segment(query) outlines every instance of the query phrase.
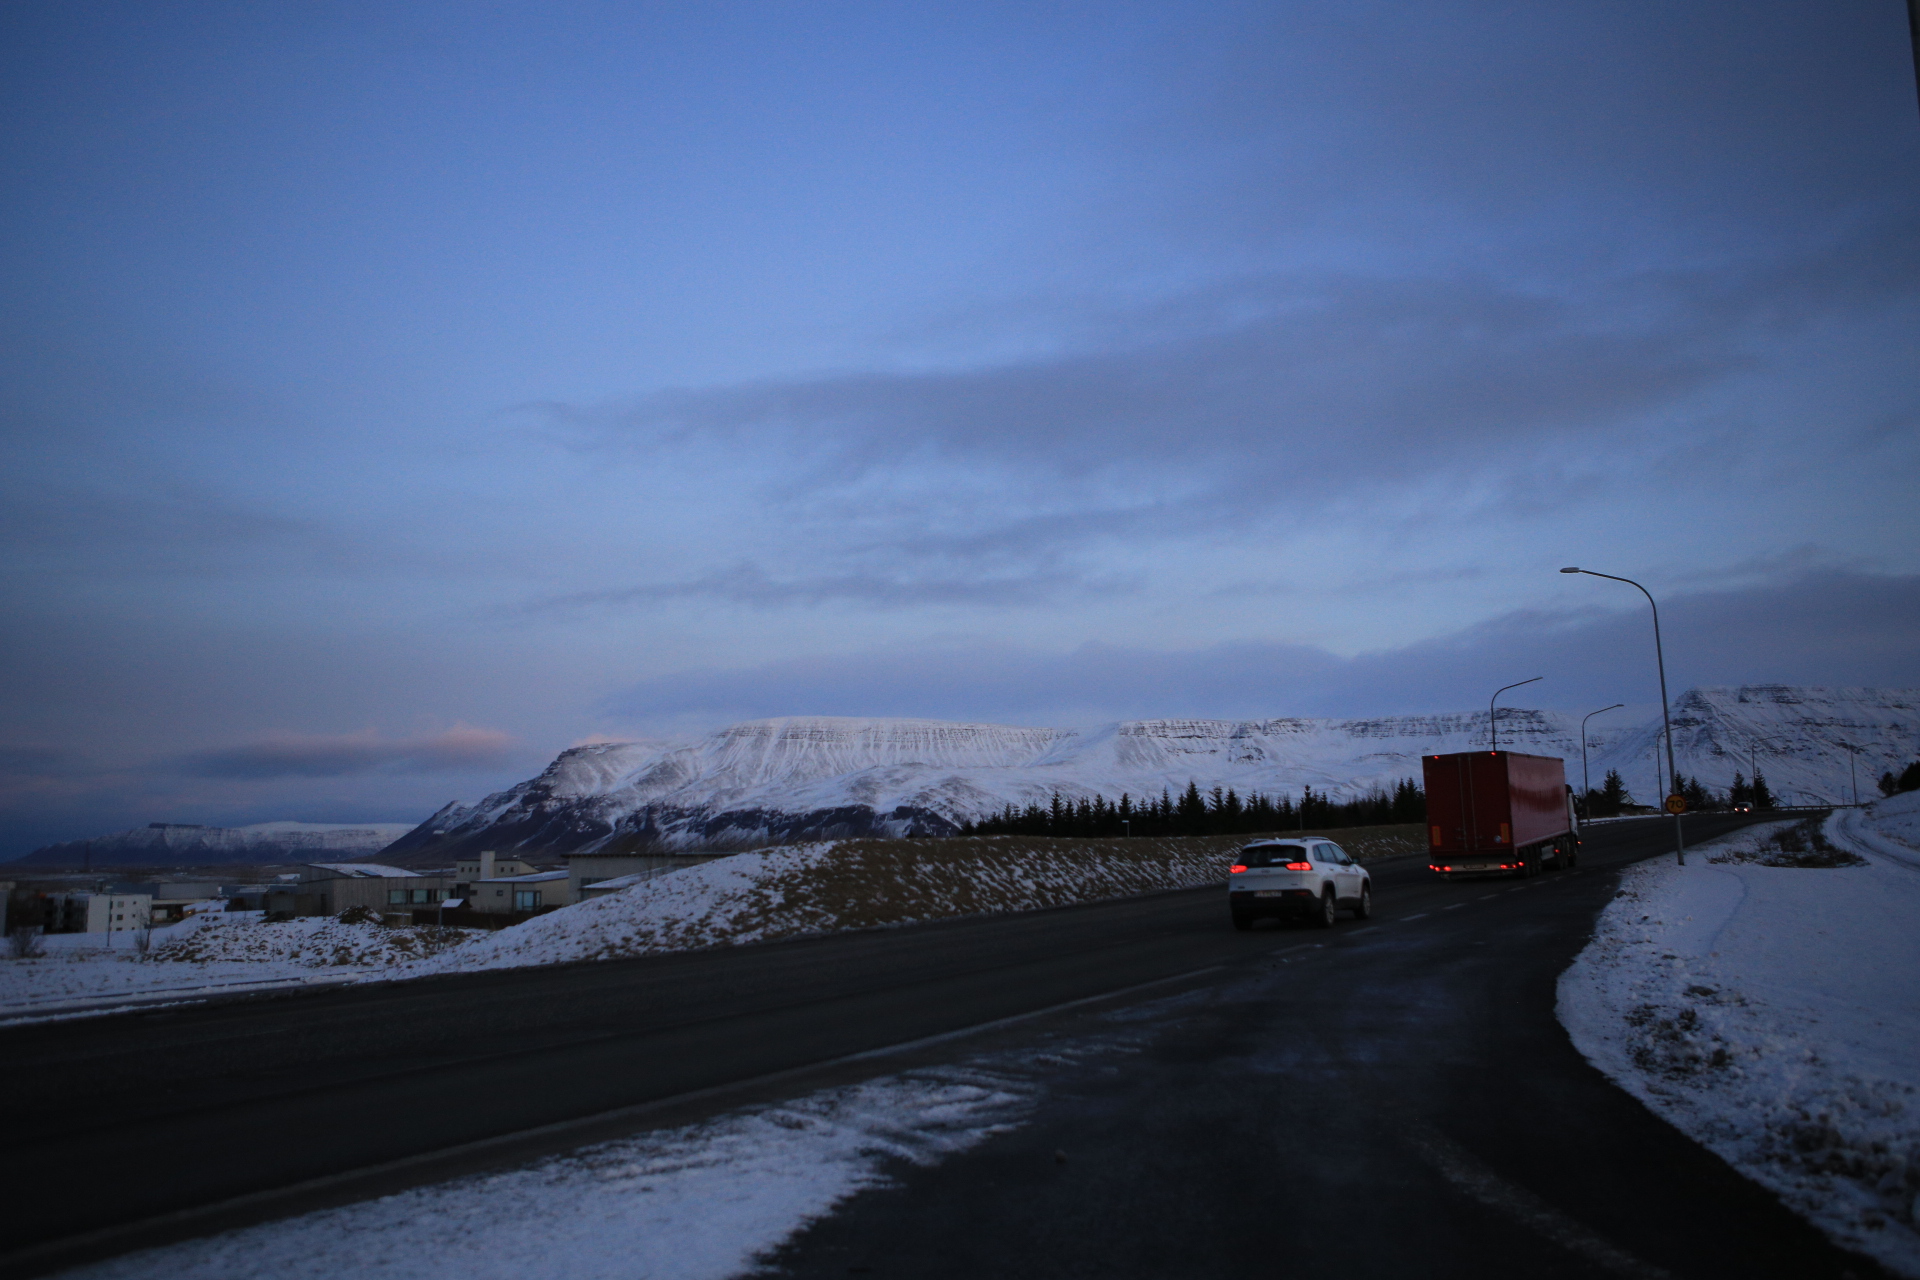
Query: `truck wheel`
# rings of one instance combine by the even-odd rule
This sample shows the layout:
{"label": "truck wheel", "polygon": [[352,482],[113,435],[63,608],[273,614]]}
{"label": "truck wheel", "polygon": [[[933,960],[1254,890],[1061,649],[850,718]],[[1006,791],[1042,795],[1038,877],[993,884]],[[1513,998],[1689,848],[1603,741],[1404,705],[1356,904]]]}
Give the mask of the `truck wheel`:
{"label": "truck wheel", "polygon": [[1337,908],[1335,895],[1331,889],[1326,889],[1323,894],[1319,913],[1314,917],[1312,923],[1319,928],[1330,928],[1334,926],[1337,920]]}

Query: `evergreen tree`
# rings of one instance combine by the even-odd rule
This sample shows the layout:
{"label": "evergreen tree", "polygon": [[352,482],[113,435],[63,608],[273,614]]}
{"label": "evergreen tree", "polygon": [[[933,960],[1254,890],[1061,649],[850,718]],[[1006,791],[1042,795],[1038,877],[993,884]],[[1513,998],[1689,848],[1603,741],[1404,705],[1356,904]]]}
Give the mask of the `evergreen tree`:
{"label": "evergreen tree", "polygon": [[1606,775],[1600,795],[1599,816],[1618,816],[1625,805],[1631,802],[1631,798],[1618,771],[1611,768]]}
{"label": "evergreen tree", "polygon": [[1752,786],[1754,807],[1758,810],[1769,810],[1776,807],[1776,801],[1765,779],[1764,774],[1757,771],[1754,777]]}
{"label": "evergreen tree", "polygon": [[1195,782],[1190,780],[1189,786],[1180,799],[1177,820],[1180,834],[1194,836],[1207,834],[1208,826],[1206,804]]}

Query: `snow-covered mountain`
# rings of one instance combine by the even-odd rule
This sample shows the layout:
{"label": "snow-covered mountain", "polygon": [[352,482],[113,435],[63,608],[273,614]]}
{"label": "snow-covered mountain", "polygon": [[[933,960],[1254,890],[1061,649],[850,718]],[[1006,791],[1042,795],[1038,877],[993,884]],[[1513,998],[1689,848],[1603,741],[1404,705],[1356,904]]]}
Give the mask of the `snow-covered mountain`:
{"label": "snow-covered mountain", "polygon": [[371,854],[417,828],[408,823],[335,824],[275,821],[234,828],[158,823],[91,839],[45,846],[15,860],[14,865],[73,866],[148,866],[299,862],[322,855]]}
{"label": "snow-covered mountain", "polygon": [[[900,719],[790,718],[743,723],[691,741],[596,744],[565,750],[540,776],[469,806],[450,804],[386,852],[447,856],[459,850],[491,848],[552,855],[704,841],[946,832],[963,820],[1050,797],[1153,796],[1188,784],[1297,795],[1305,784],[1340,798],[1420,774],[1420,755],[1485,747],[1486,712],[1362,719],[1146,720],[1081,729],[1027,728]],[[1847,780],[1847,743],[1857,747],[1863,795],[1882,770],[1920,754],[1920,691],[1766,687],[1691,690],[1676,703],[1676,743],[1681,771],[1724,789],[1750,740],[1776,743],[1759,747],[1759,764],[1775,789],[1796,797],[1842,799]],[[1502,708],[1499,717],[1501,746],[1579,761],[1579,718],[1551,711]],[[1660,725],[1588,732],[1595,780],[1616,766],[1637,795],[1651,801],[1659,794],[1646,744]]]}
{"label": "snow-covered mountain", "polygon": [[[1920,690],[1766,685],[1689,690],[1675,700],[1671,716],[1677,769],[1719,790],[1727,789],[1736,770],[1749,777],[1756,766],[1776,796],[1790,803],[1850,802],[1856,782],[1862,802],[1879,797],[1875,781],[1890,768],[1895,773],[1920,756]],[[1662,727],[1658,718],[1616,738],[1605,753],[1594,756],[1594,768],[1617,768],[1636,795],[1657,796],[1653,762],[1658,751],[1664,773]]]}

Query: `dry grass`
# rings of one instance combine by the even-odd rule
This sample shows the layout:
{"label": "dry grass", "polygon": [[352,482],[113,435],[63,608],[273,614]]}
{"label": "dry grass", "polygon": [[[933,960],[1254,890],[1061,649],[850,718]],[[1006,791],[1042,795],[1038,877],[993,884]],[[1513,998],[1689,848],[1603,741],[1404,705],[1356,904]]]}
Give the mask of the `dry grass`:
{"label": "dry grass", "polygon": [[1821,818],[1810,818],[1792,825],[1783,825],[1762,838],[1755,848],[1732,847],[1709,858],[1710,863],[1747,863],[1778,868],[1835,868],[1867,865],[1866,860],[1831,844],[1824,837]]}
{"label": "dry grass", "polygon": [[[972,914],[1041,909],[1226,881],[1233,854],[1255,836],[1138,838],[1111,840],[1008,836],[840,841],[813,864],[768,875],[734,918],[737,930],[752,936],[778,936],[905,923]],[[1414,824],[1304,833],[1333,839],[1362,862],[1425,849],[1422,827]]]}

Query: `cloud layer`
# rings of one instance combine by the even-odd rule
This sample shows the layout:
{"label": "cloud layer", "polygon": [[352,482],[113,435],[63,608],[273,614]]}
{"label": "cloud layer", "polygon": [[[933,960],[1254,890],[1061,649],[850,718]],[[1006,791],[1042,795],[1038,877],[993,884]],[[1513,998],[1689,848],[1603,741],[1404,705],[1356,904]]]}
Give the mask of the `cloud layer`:
{"label": "cloud layer", "polygon": [[409,739],[388,739],[373,730],[341,735],[282,733],[234,747],[199,754],[190,761],[192,771],[206,777],[233,779],[269,779],[293,777],[332,778],[383,771],[406,772],[449,772],[498,767],[506,761],[514,740],[504,732],[461,725],[432,736]]}
{"label": "cloud layer", "polygon": [[[1530,705],[1575,709],[1612,702],[1659,705],[1650,620],[1646,612],[1524,610],[1488,620],[1456,634],[1345,659],[1310,645],[1241,642],[1167,653],[1095,643],[1062,654],[994,645],[920,647],[778,662],[748,669],[695,671],[653,679],[610,700],[612,714],[639,725],[804,714],[906,716],[1035,724],[1172,716],[1255,718],[1283,715],[1360,716],[1474,708],[1498,686],[1539,674],[1547,678],[1524,695]],[[1920,578],[1822,572],[1777,585],[1669,598],[1662,612],[1671,694],[1695,684],[1770,683],[1904,686],[1920,681]]]}

